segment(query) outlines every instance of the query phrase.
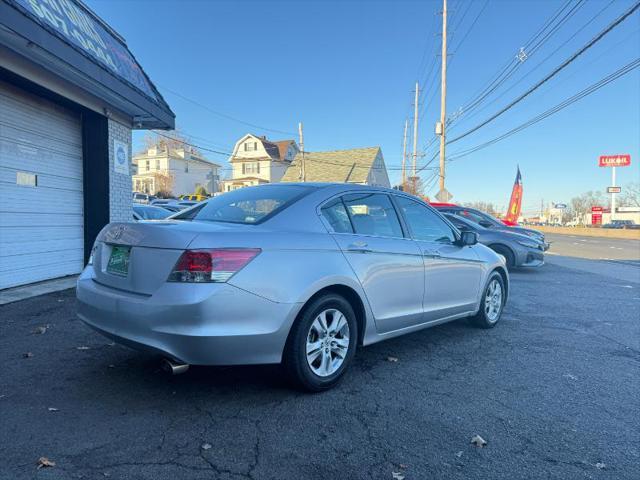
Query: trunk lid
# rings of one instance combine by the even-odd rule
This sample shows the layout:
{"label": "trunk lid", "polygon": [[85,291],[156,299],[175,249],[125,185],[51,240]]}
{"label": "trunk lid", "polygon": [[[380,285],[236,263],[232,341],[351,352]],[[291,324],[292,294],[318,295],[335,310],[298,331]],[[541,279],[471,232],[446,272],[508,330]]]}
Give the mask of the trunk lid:
{"label": "trunk lid", "polygon": [[168,220],[170,221],[144,221],[133,223],[111,223],[102,230],[97,239],[97,248],[93,255],[96,281],[106,286],[144,295],[151,295],[166,282],[169,275],[182,253],[186,250],[196,237],[204,233],[214,234],[236,230],[232,224],[196,222]]}

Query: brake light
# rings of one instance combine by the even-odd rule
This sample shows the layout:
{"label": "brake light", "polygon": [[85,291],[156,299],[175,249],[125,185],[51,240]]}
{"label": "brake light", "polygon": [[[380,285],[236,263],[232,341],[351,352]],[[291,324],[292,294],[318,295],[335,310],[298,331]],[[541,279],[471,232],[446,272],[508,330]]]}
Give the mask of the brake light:
{"label": "brake light", "polygon": [[169,276],[168,281],[173,282],[202,283],[205,282],[225,282],[246,265],[262,251],[259,249],[215,249],[211,250],[188,250],[183,253]]}

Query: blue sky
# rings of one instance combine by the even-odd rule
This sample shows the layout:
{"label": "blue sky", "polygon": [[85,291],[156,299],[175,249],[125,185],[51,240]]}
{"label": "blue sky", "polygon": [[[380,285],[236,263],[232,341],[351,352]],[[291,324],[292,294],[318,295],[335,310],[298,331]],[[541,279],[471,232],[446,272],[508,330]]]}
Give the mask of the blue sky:
{"label": "blue sky", "polygon": [[[298,121],[304,122],[306,150],[326,150],[381,145],[393,184],[399,180],[404,118],[410,114],[415,80],[427,89],[419,130],[419,146],[424,146],[433,138],[434,124],[439,116],[439,73],[430,66],[439,62],[441,1],[311,1],[261,2],[88,0],[88,5],[126,38],[129,46],[177,115],[177,125],[199,145],[227,151],[243,133],[266,134],[271,140],[296,136]],[[447,165],[447,187],[457,202],[483,200],[506,206],[518,163],[524,179],[524,211],[539,208],[540,200],[563,202],[586,190],[605,189],[610,180],[610,170],[596,167],[600,154],[631,153],[632,167],[618,170],[618,184],[640,180],[640,68],[632,72],[555,115],[503,141]],[[486,0],[449,0],[449,40],[450,47],[447,107],[449,115],[471,100],[566,1],[489,1],[471,31],[470,27]],[[496,137],[558,103],[640,56],[640,13],[635,14],[532,95],[487,126],[447,148],[451,155]],[[450,138],[478,124],[543,77],[633,4],[632,0],[586,0],[564,25],[521,65],[514,75],[473,111],[463,116],[449,128]],[[175,95],[173,91],[211,109],[250,123],[291,134],[271,132],[234,122]],[[423,165],[435,149],[431,146],[417,164]],[[226,166],[226,157],[210,154],[211,159]],[[569,38],[599,12],[603,12],[573,38]],[[138,144],[144,133],[135,133],[134,142]],[[559,47],[557,52],[537,65]]]}

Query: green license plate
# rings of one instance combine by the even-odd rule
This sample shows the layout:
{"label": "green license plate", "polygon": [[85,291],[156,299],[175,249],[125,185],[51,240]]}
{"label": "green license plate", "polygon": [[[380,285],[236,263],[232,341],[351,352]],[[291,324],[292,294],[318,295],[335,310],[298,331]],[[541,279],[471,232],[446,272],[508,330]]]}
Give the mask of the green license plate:
{"label": "green license plate", "polygon": [[117,275],[123,276],[127,276],[128,272],[130,252],[130,247],[113,246],[107,267],[107,272]]}

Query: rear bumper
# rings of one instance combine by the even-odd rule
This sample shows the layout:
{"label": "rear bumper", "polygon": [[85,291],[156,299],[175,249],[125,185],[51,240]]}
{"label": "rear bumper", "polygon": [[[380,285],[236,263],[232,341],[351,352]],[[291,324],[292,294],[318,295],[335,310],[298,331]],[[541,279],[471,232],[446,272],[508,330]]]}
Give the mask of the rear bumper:
{"label": "rear bumper", "polygon": [[90,265],[81,275],[77,283],[78,316],[82,321],[94,329],[117,342],[137,349],[159,354],[181,362],[196,365],[226,365],[280,363],[291,325],[302,305],[297,303],[276,303],[228,284],[183,284],[167,283],[151,296],[141,295],[119,290],[97,283],[93,274],[93,269]]}

